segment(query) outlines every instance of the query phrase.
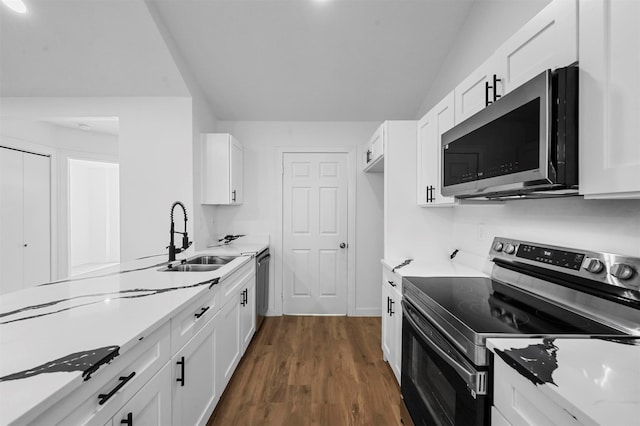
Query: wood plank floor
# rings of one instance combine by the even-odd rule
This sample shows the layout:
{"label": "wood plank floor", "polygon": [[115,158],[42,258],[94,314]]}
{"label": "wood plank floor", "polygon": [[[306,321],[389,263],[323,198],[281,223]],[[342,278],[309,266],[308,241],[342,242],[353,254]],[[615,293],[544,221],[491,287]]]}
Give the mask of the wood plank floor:
{"label": "wood plank floor", "polygon": [[380,340],[381,319],[377,317],[341,317],[284,316],[266,318],[261,329],[254,338],[209,421],[208,426],[229,425],[400,425],[400,392],[389,365],[383,361]]}

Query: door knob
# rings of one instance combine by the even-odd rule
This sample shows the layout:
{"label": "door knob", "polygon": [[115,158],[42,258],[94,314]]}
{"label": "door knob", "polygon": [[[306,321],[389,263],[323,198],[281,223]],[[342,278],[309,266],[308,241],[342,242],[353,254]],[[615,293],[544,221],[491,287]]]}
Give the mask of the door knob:
{"label": "door knob", "polygon": [[342,249],[346,248],[347,246],[347,244],[343,242],[344,243],[340,243],[339,247]]}

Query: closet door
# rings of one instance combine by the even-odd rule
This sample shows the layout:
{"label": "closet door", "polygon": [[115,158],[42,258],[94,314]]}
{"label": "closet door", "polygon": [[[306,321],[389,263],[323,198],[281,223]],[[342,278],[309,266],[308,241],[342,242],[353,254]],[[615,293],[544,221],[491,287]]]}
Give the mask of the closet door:
{"label": "closet door", "polygon": [[50,281],[51,267],[51,247],[50,223],[51,219],[50,178],[50,158],[43,156],[0,147],[0,295]]}
{"label": "closet door", "polygon": [[21,152],[0,147],[0,294],[22,289],[23,277],[23,200],[23,153]]}
{"label": "closet door", "polygon": [[23,158],[23,170],[24,184],[23,201],[24,209],[23,232],[24,264],[23,289],[28,287],[52,281],[50,275],[51,267],[50,204],[50,157],[24,153]]}

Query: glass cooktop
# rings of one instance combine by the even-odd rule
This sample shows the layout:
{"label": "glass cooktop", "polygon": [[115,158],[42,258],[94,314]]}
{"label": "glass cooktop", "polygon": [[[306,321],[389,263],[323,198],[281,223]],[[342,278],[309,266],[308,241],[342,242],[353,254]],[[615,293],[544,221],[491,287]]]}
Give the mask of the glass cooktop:
{"label": "glass cooktop", "polygon": [[[624,333],[561,308],[557,306],[491,279],[479,277],[406,277],[405,280],[418,290],[419,299],[417,304],[424,300],[431,309],[444,316],[451,315],[477,334],[517,334],[620,335]],[[413,290],[410,285],[405,285],[405,293],[409,293]],[[416,303],[410,296],[412,302]]]}

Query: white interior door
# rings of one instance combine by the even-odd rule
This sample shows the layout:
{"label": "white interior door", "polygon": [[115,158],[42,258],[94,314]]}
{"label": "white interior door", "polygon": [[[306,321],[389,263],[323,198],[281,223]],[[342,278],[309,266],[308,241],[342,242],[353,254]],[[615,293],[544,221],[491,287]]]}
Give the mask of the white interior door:
{"label": "white interior door", "polygon": [[347,241],[348,231],[348,196],[347,153],[284,153],[283,163],[283,313],[289,314],[346,315],[347,311],[348,251]]}

